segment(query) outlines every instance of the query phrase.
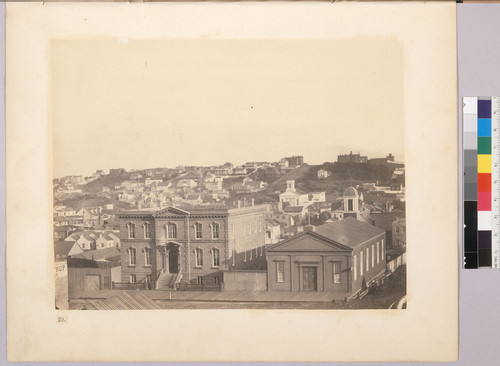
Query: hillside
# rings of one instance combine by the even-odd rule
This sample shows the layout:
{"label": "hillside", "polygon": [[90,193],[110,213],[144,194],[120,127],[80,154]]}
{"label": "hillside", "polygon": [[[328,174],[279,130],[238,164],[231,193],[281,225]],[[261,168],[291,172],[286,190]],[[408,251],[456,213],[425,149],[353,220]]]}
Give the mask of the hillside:
{"label": "hillside", "polygon": [[[327,201],[333,201],[341,194],[345,188],[362,184],[368,182],[377,182],[381,185],[388,185],[391,179],[393,168],[388,166],[363,163],[336,163],[325,163],[322,165],[309,165],[305,164],[298,168],[289,171],[273,180],[268,181],[269,184],[266,190],[253,195],[244,195],[248,198],[255,198],[256,202],[270,200],[278,200],[278,195],[286,189],[286,180],[295,180],[295,187],[308,192],[321,191],[325,191]],[[317,179],[317,171],[323,168],[332,174],[326,179]],[[257,173],[251,175],[257,178]]]}

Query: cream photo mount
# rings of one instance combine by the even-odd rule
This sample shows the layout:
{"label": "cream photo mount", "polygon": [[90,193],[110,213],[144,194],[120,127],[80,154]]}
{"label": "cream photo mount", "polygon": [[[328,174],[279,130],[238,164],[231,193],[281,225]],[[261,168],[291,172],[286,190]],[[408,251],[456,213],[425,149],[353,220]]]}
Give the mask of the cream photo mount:
{"label": "cream photo mount", "polygon": [[[230,4],[206,3],[146,3],[142,4],[84,3],[7,3],[7,295],[8,359],[14,361],[455,361],[458,356],[458,251],[457,232],[456,29],[455,4],[451,2],[411,3],[249,3]],[[85,311],[57,312],[54,308],[53,254],[51,250],[52,143],[50,75],[51,39],[100,39],[124,39],[216,39],[365,40],[395,39],[403,43],[404,76],[405,160],[407,171],[408,309],[400,311],[376,310],[335,311],[327,310],[169,310],[147,311]]]}

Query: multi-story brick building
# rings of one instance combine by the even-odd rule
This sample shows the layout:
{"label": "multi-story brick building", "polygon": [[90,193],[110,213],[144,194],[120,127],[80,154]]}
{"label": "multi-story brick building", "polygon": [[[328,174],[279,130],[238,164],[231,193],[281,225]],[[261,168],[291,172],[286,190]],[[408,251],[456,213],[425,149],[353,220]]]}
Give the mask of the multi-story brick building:
{"label": "multi-story brick building", "polygon": [[177,283],[201,283],[209,277],[217,283],[221,279],[217,275],[221,270],[236,269],[266,269],[265,244],[264,213],[268,210],[267,206],[250,204],[246,206],[240,203],[234,207],[197,207],[183,208],[169,207],[155,211],[123,211],[117,215],[120,221],[120,230],[122,250],[122,282],[147,282],[153,287],[167,287]]}

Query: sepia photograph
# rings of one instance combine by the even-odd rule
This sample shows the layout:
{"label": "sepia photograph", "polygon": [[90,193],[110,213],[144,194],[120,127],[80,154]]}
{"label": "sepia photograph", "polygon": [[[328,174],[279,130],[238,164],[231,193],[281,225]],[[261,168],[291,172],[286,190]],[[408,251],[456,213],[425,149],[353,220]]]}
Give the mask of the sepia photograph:
{"label": "sepia photograph", "polygon": [[85,310],[163,309],[406,309],[406,252],[404,71],[402,42],[395,40],[130,40],[125,38],[104,40],[55,39],[50,42],[50,122],[52,129],[53,179],[53,242],[56,309]]}
{"label": "sepia photograph", "polygon": [[[456,6],[450,2],[398,3],[369,2],[113,3],[36,3],[8,2],[6,31],[7,219],[6,228],[7,356],[10,361],[257,361],[323,362],[342,361],[451,361],[458,357],[457,192]],[[206,334],[202,342],[193,342],[194,334]]]}

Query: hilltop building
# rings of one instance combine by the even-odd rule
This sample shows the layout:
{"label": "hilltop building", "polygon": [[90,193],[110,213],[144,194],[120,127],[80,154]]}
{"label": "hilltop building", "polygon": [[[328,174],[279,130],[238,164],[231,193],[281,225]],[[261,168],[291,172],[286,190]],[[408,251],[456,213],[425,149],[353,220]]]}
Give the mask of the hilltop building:
{"label": "hilltop building", "polygon": [[353,154],[352,151],[348,154],[344,154],[338,155],[337,160],[338,163],[365,163],[369,160],[367,156],[362,156],[358,153],[359,154]]}

